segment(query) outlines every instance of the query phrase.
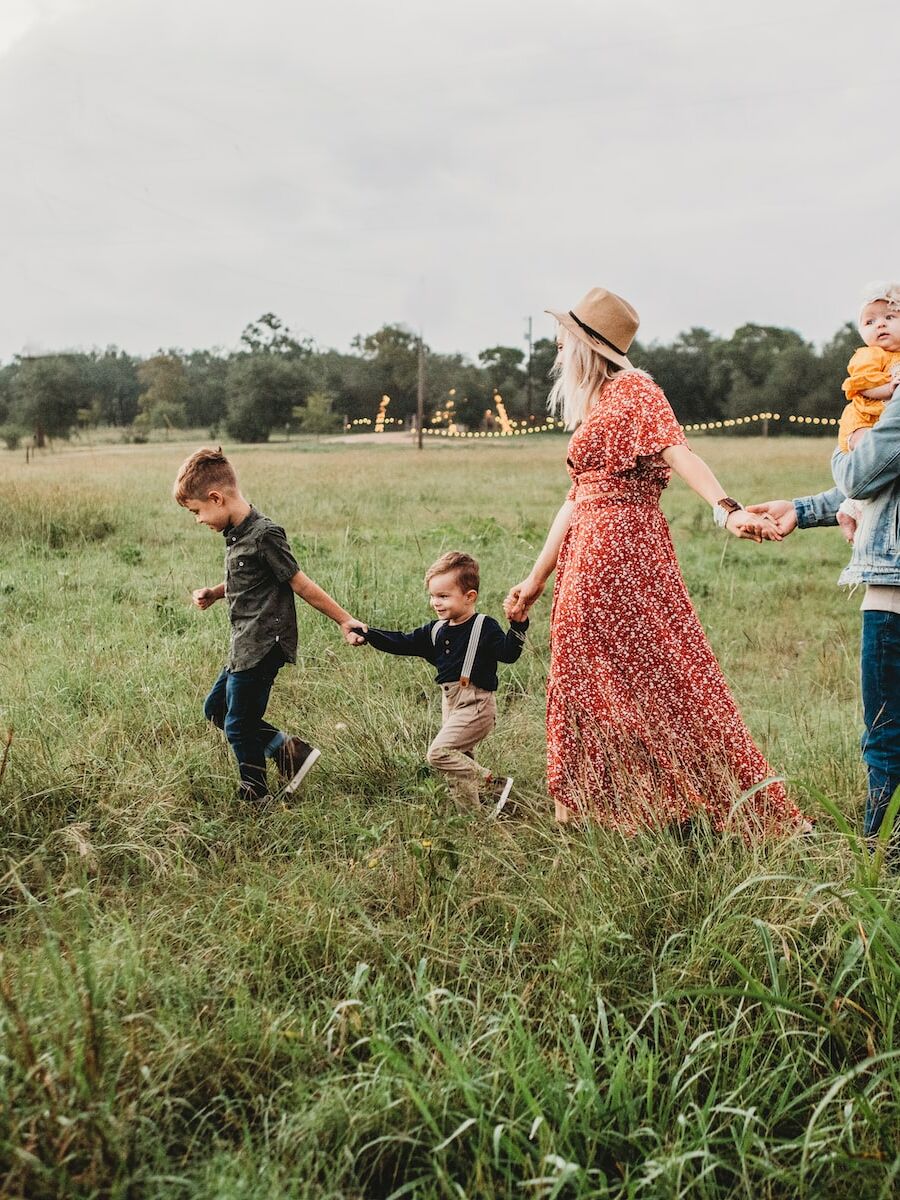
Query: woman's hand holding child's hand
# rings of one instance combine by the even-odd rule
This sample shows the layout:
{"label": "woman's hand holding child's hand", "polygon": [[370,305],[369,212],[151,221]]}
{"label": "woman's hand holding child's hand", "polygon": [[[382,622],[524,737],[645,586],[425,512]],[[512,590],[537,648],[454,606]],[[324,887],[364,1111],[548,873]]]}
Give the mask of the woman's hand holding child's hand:
{"label": "woman's hand holding child's hand", "polygon": [[544,585],[535,582],[528,578],[511,588],[503,603],[503,608],[507,620],[523,621],[527,618],[529,610],[544,591]]}

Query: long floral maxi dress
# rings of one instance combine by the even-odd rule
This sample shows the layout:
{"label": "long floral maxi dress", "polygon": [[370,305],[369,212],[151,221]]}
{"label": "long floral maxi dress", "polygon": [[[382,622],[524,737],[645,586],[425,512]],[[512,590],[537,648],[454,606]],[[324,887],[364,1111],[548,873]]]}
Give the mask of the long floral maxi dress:
{"label": "long floral maxi dress", "polygon": [[[552,798],[574,811],[593,813],[601,823],[630,835],[645,827],[684,821],[702,807],[718,829],[728,824],[738,798],[773,775],[745,726],[687,594],[659,501],[671,475],[660,452],[687,440],[661,389],[644,373],[628,370],[607,381],[587,418],[570,439],[567,463],[573,482],[568,498],[575,501],[574,515],[559,554],[551,617],[551,660],[547,705],[548,785]],[[744,798],[735,814],[744,834],[795,828],[803,819],[780,783],[771,783]]]}

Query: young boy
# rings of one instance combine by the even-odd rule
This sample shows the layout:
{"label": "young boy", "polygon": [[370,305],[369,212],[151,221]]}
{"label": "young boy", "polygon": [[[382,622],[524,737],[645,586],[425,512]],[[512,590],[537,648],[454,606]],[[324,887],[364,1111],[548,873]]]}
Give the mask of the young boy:
{"label": "young boy", "polygon": [[391,654],[422,657],[437,667],[436,681],[442,689],[442,727],[427,750],[427,763],[445,774],[452,794],[459,807],[478,808],[480,791],[493,801],[495,816],[505,806],[512,787],[512,778],[496,778],[473,758],[472,750],[491,732],[496,722],[497,662],[515,663],[521,655],[529,621],[512,621],[506,634],[495,619],[474,613],[481,579],[477,560],[464,553],[450,551],[429,567],[424,581],[438,618],[408,633],[369,628],[362,636],[375,648]]}
{"label": "young boy", "polygon": [[224,731],[239,764],[241,798],[257,803],[267,798],[266,757],[274,758],[286,792],[293,792],[321,754],[318,749],[264,721],[264,715],[276,674],[286,662],[296,662],[297,632],[294,593],[338,623],[348,644],[361,645],[364,639],[350,628],[360,624],[299,569],[283,529],[252,507],[240,492],[235,470],[219,448],[199,448],[179,468],[173,491],[176,501],[195,515],[197,522],[223,534],[225,541],[225,583],[193,590],[193,603],[203,611],[224,597],[228,603],[231,632],[229,659],[204,702],[204,716]]}

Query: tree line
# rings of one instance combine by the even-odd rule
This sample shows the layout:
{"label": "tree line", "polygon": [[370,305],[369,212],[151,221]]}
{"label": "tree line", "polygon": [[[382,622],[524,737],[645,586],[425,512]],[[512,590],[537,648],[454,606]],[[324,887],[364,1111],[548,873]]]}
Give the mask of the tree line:
{"label": "tree line", "polygon": [[[115,347],[89,352],[17,357],[0,368],[0,436],[9,448],[30,437],[38,444],[99,425],[117,426],[135,440],[145,439],[151,429],[203,428],[239,441],[260,442],[282,432],[324,433],[342,428],[342,423],[374,418],[382,396],[390,396],[389,414],[392,422],[407,422],[416,412],[419,345],[415,333],[401,325],[389,324],[371,334],[355,338],[348,353],[317,347],[311,340],[296,337],[277,316],[268,312],[245,328],[236,352],[165,350],[143,360]],[[745,323],[726,339],[696,327],[667,343],[634,344],[630,357],[662,386],[681,422],[716,421],[763,411],[824,417],[838,416],[842,405],[841,384],[848,360],[861,340],[850,322],[819,349],[792,330]],[[530,357],[521,348],[498,345],[480,351],[475,362],[460,354],[440,354],[425,347],[426,421],[478,429],[494,419],[498,395],[512,420],[542,419],[556,347],[552,338],[535,341]]]}

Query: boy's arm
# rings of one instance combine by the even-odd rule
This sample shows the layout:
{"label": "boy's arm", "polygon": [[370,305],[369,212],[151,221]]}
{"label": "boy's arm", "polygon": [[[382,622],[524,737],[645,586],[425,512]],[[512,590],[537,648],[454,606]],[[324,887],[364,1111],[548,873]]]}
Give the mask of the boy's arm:
{"label": "boy's arm", "polygon": [[292,590],[302,599],[339,625],[346,641],[351,645],[362,645],[365,640],[364,636],[356,632],[357,628],[366,631],[366,625],[354,618],[327,593],[304,573],[298,569],[289,581]]}
{"label": "boy's arm", "polygon": [[365,627],[362,622],[357,621],[326,592],[301,571],[291,550],[283,527],[271,525],[267,528],[259,541],[259,550],[277,583],[288,582],[294,593],[338,624],[347,643],[354,646],[363,644],[364,639],[354,631],[353,627]]}
{"label": "boy's arm", "polygon": [[486,624],[482,637],[483,648],[497,661],[511,664],[518,660],[523,651],[526,633],[530,621],[526,618],[521,621],[510,620],[510,627],[505,633],[499,623],[493,620]]}
{"label": "boy's arm", "polygon": [[422,657],[434,662],[434,648],[431,636],[433,621],[408,633],[369,628],[366,632],[364,640],[377,649],[394,655]]}
{"label": "boy's arm", "polygon": [[192,603],[203,611],[219,600],[225,597],[225,582],[213,587],[206,587],[193,590],[192,595]]}

